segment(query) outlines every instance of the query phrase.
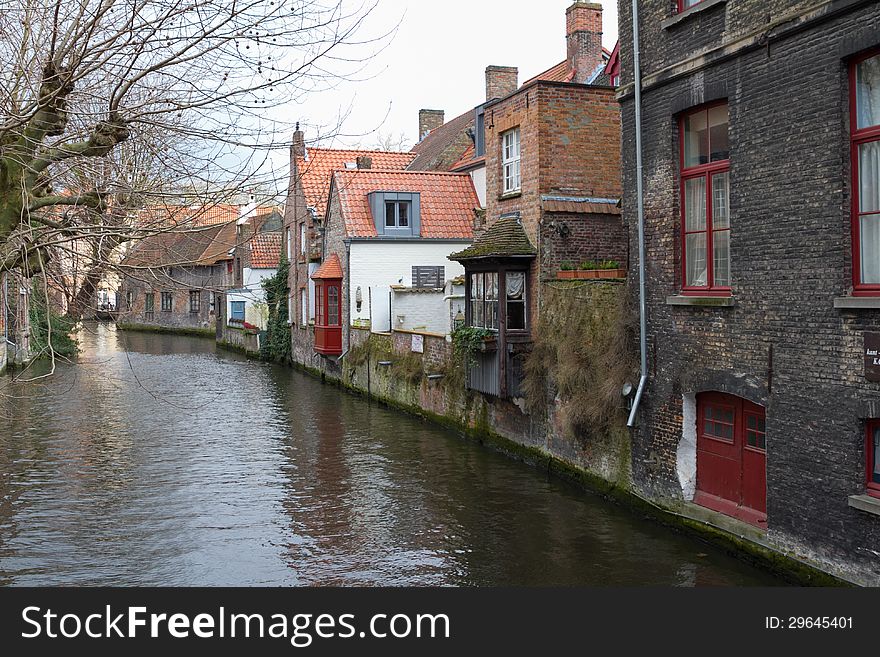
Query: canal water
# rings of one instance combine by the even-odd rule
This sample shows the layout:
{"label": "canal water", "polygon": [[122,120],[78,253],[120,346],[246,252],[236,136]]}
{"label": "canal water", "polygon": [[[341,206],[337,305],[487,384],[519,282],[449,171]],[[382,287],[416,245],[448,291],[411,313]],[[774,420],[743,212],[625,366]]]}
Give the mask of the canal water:
{"label": "canal water", "polygon": [[0,377],[0,585],[623,585],[773,585],[780,580],[695,539],[678,534],[572,486],[441,429],[345,393],[289,369],[250,361],[216,349],[210,339],[118,332],[110,325],[88,325],[81,331],[79,364],[62,366],[49,378],[17,383]]}

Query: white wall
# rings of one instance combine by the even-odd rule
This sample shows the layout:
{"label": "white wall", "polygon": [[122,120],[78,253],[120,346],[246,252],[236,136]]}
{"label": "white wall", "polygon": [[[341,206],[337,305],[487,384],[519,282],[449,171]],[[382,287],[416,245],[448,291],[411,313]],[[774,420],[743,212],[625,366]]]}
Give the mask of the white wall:
{"label": "white wall", "polygon": [[232,318],[232,301],[245,301],[245,321],[255,325],[262,329],[266,329],[268,316],[265,300],[265,292],[262,287],[262,281],[273,276],[277,273],[277,269],[258,269],[244,268],[242,275],[244,283],[244,287],[233,290],[229,290],[226,296],[227,310],[227,318]]}
{"label": "white wall", "polygon": [[422,331],[446,335],[452,331],[454,318],[459,309],[464,314],[464,286],[454,286],[448,283],[445,289],[436,291],[414,291],[410,288],[393,291],[392,308],[394,328],[398,330]]}
{"label": "white wall", "polygon": [[677,450],[677,472],[682,491],[683,498],[688,501],[692,501],[695,495],[697,468],[696,458],[697,446],[697,437],[696,398],[694,393],[684,393],[682,399],[683,403],[682,424],[683,430],[682,437]]}
{"label": "white wall", "polygon": [[[466,244],[428,241],[412,242],[383,240],[367,242],[352,242],[350,249],[350,320],[371,320],[372,331],[384,332],[389,330],[391,317],[390,286],[400,284],[411,288],[412,266],[445,266],[445,280],[464,275],[464,269],[461,264],[447,259],[448,254],[465,249]],[[356,291],[359,285],[362,290],[362,305],[359,313],[356,307]]]}
{"label": "white wall", "polygon": [[475,187],[481,207],[486,209],[486,191],[487,187],[486,178],[486,168],[485,166],[469,172]]}

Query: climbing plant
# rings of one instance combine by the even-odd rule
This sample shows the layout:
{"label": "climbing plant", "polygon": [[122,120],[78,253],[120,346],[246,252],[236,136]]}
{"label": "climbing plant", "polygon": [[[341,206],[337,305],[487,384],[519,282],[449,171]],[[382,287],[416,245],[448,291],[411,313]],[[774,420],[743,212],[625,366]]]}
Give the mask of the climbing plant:
{"label": "climbing plant", "polygon": [[454,356],[457,362],[462,363],[469,367],[475,363],[475,355],[480,349],[482,344],[487,338],[494,337],[495,333],[488,329],[470,326],[463,326],[455,329],[452,333],[453,349]]}
{"label": "climbing plant", "polygon": [[274,276],[263,280],[262,286],[266,294],[266,304],[268,308],[268,319],[265,339],[261,341],[260,352],[261,359],[279,362],[288,362],[291,358],[291,330],[288,321],[288,300],[289,296],[288,275],[291,264],[283,254],[277,272]]}

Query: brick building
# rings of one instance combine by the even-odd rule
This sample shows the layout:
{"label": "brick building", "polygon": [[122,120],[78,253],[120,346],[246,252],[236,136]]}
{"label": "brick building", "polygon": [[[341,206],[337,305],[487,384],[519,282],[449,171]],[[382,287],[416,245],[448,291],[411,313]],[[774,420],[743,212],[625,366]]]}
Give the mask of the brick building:
{"label": "brick building", "polygon": [[233,222],[206,226],[193,226],[184,231],[159,233],[139,242],[121,264],[122,280],[119,298],[118,321],[121,326],[147,326],[171,329],[194,329],[214,332],[223,292],[232,282],[232,257],[230,253],[236,243],[236,227]]}
{"label": "brick building", "polygon": [[[316,325],[317,351],[326,356],[339,356],[351,347],[350,330],[352,326],[368,328],[377,333],[389,333],[405,322],[392,307],[392,286],[427,289],[444,288],[447,281],[463,274],[463,268],[446,260],[449,254],[472,242],[475,211],[479,209],[479,201],[469,175],[440,172],[360,169],[335,171],[332,178],[327,215],[324,224],[324,264],[312,277],[316,282]],[[441,297],[435,308],[436,315],[442,319],[449,312]]]}
{"label": "brick building", "polygon": [[[648,383],[638,413],[632,451],[633,482],[644,495],[679,506],[686,515],[712,509],[712,522],[857,582],[880,585],[880,447],[880,385],[875,366],[880,322],[880,244],[876,211],[880,204],[880,5],[860,0],[645,0],[639,2],[646,277]],[[633,28],[630,2],[620,3],[621,100],[624,138],[624,204],[633,254],[638,249]]]}
{"label": "brick building", "polygon": [[291,296],[289,317],[291,323],[293,359],[301,363],[311,363],[314,356],[314,329],[316,312],[314,275],[325,259],[323,233],[332,175],[334,171],[356,169],[362,167],[402,170],[416,158],[414,153],[329,149],[307,147],[304,133],[299,129],[294,133],[290,156],[290,174],[282,238],[283,249],[290,263],[289,286]]}
{"label": "brick building", "polygon": [[520,350],[527,350],[540,307],[541,280],[553,279],[564,261],[615,260],[625,267],[628,244],[618,205],[621,192],[620,169],[620,118],[615,93],[604,73],[609,54],[602,46],[602,8],[599,4],[577,1],[566,12],[567,58],[503,97],[485,104],[486,229],[471,248],[453,256],[467,267],[468,324],[498,330],[498,355],[488,356],[470,381],[476,389],[503,397],[515,395],[518,387],[515,374]]}

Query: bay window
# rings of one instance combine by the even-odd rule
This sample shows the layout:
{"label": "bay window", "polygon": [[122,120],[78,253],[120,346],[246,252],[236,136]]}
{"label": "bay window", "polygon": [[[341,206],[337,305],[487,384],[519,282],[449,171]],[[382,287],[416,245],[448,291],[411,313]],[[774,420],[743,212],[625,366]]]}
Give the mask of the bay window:
{"label": "bay window", "polygon": [[683,292],[716,295],[730,294],[731,279],[730,254],[728,106],[726,102],[687,113],[681,120],[681,195],[683,234],[682,260]]}
{"label": "bay window", "polygon": [[854,293],[880,295],[880,52],[854,61],[850,71],[851,79],[851,150],[853,177],[853,215],[852,222],[853,244],[853,279]]}
{"label": "bay window", "polygon": [[520,138],[520,128],[515,128],[502,134],[502,167],[503,193],[511,193],[520,191],[521,187],[521,170],[520,163],[521,159]]}
{"label": "bay window", "polygon": [[[525,331],[527,327],[526,288],[526,271],[501,271],[473,272],[469,274],[470,285],[468,291],[469,325],[494,330],[501,328],[500,303],[504,302],[505,320],[504,331]],[[501,282],[505,284],[501,289]]]}
{"label": "bay window", "polygon": [[498,326],[498,272],[478,272],[470,274],[471,280],[469,304],[471,311],[471,326],[497,330]]}

